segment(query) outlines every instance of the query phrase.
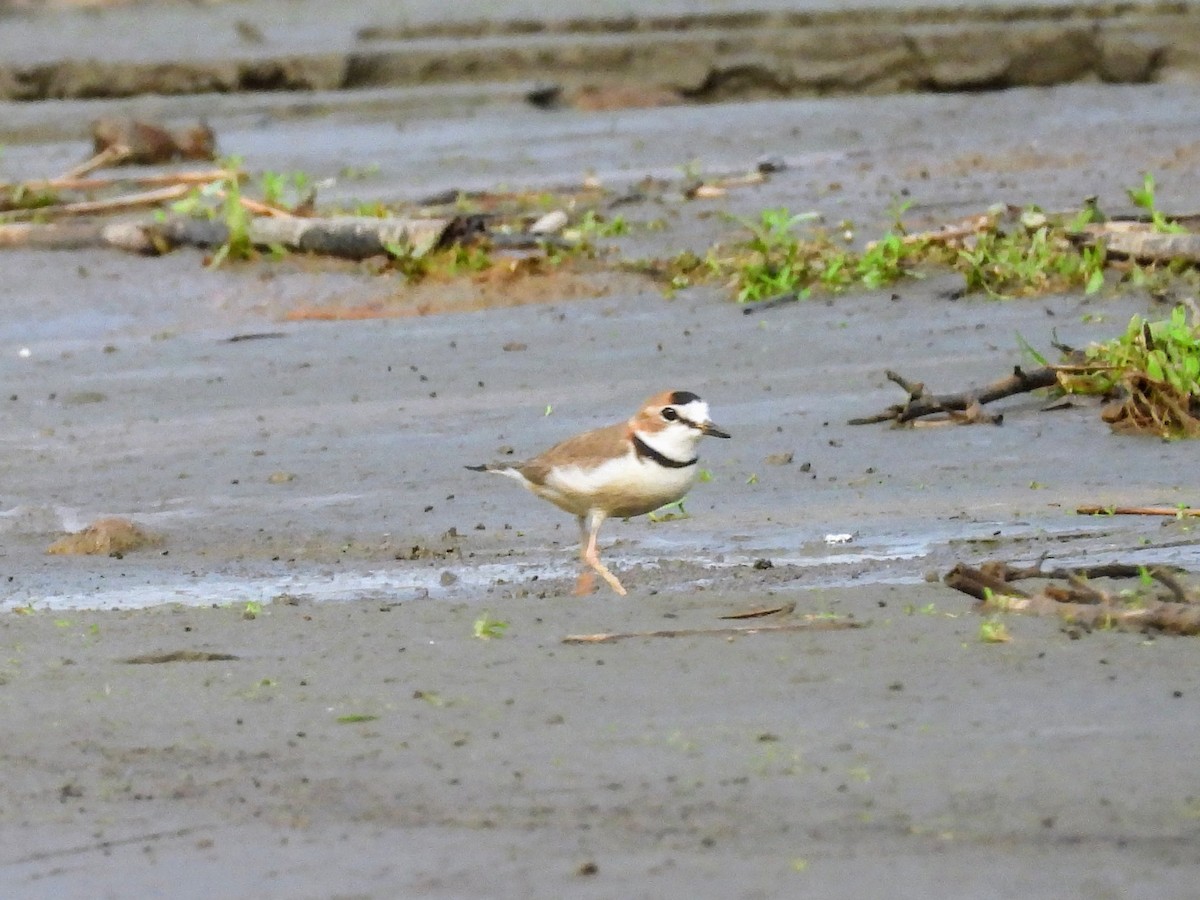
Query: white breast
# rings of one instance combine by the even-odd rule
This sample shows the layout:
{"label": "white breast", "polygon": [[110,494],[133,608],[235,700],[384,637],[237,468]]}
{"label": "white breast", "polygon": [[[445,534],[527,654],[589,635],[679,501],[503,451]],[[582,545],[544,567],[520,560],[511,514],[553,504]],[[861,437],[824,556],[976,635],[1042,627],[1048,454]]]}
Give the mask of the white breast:
{"label": "white breast", "polygon": [[610,516],[623,517],[640,515],[681,499],[693,485],[697,472],[697,465],[680,468],[667,468],[648,460],[639,459],[632,450],[627,455],[607,461],[593,469],[573,465],[554,468],[547,479],[545,488],[537,492],[574,515],[584,515],[593,508],[604,509]]}

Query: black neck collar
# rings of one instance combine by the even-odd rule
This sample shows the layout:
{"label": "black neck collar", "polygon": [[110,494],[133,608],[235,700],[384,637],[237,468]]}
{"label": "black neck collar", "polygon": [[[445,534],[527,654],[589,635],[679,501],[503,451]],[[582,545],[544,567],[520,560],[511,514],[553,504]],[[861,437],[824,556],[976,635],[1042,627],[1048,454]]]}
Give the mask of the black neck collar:
{"label": "black neck collar", "polygon": [[654,448],[634,433],[631,437],[637,458],[648,459],[663,467],[675,469],[685,468],[695,465],[698,461],[698,457],[694,457],[689,460],[683,461],[672,459]]}

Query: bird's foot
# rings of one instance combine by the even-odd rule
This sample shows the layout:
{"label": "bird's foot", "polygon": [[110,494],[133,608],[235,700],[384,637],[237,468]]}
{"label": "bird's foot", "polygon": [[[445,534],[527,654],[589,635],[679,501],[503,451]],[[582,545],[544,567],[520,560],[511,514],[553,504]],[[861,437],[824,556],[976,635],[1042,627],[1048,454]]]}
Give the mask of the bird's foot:
{"label": "bird's foot", "polygon": [[574,592],[574,596],[586,596],[594,592],[595,588],[595,576],[593,572],[589,570],[581,573],[578,577]]}
{"label": "bird's foot", "polygon": [[614,574],[597,559],[588,561],[592,567],[618,595],[626,596],[627,592],[621,583]]}

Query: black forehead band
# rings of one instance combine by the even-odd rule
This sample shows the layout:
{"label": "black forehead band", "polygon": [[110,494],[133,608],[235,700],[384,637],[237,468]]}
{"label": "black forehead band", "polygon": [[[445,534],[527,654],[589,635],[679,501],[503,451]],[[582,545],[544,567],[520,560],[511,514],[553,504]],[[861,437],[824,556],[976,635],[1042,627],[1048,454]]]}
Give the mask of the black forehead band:
{"label": "black forehead band", "polygon": [[669,401],[670,405],[685,405],[689,403],[702,400],[699,396],[693,393],[685,391],[676,391],[671,394]]}

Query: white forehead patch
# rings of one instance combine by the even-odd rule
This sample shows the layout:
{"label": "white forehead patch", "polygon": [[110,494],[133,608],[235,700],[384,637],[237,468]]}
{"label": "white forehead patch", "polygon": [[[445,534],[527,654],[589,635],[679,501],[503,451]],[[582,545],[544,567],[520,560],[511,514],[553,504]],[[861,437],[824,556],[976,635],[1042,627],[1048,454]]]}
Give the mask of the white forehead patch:
{"label": "white forehead patch", "polygon": [[702,400],[694,400],[685,404],[673,406],[681,417],[697,425],[701,425],[709,421],[710,417],[708,404]]}
{"label": "white forehead patch", "polygon": [[676,417],[672,419],[657,417],[657,423],[651,425],[647,431],[637,431],[638,437],[657,452],[671,460],[682,463],[694,462],[696,458],[696,447],[705,434],[701,429],[709,420],[708,404],[698,398],[683,404],[666,404],[663,409],[669,408],[675,411]]}

